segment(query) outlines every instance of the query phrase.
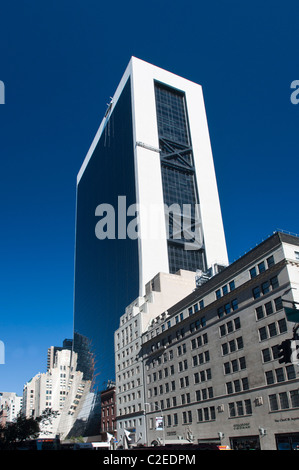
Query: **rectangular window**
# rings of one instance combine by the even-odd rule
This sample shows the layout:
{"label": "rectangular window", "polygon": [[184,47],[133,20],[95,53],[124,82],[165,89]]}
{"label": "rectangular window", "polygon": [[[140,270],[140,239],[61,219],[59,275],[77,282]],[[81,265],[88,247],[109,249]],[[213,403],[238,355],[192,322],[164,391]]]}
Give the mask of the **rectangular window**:
{"label": "rectangular window", "polygon": [[279,319],[278,324],[279,332],[282,333],[286,332],[287,330],[287,324],[285,318],[284,318],[280,320]]}
{"label": "rectangular window", "polygon": [[265,264],[266,263],[262,262],[258,264],[259,273],[260,273],[264,272],[266,268],[265,269]]}
{"label": "rectangular window", "polygon": [[257,276],[256,268],[254,267],[252,268],[251,268],[249,272],[252,279],[253,278]]}
{"label": "rectangular window", "polygon": [[276,311],[277,311],[283,308],[282,300],[281,297],[277,297],[279,298],[274,299],[275,307]]}
{"label": "rectangular window", "polygon": [[268,268],[269,268],[275,264],[274,257],[273,255],[271,256],[268,258],[267,257],[267,262]]}
{"label": "rectangular window", "polygon": [[290,392],[290,394],[291,404],[292,408],[299,407],[299,391],[298,389]]}
{"label": "rectangular window", "polygon": [[224,307],[222,306],[220,307],[219,307],[217,311],[218,317],[218,318],[222,318],[224,315]]}
{"label": "rectangular window", "polygon": [[267,339],[267,331],[265,327],[263,327],[259,329],[259,333],[260,341],[262,341],[266,339]]}
{"label": "rectangular window", "polygon": [[230,291],[231,291],[235,289],[235,281],[233,280],[229,283]]}
{"label": "rectangular window", "polygon": [[267,302],[265,305],[266,315],[271,315],[273,312],[272,302]]}
{"label": "rectangular window", "polygon": [[262,287],[262,292],[264,295],[270,291],[270,285],[269,281],[265,281],[267,282],[262,283],[261,289]]}
{"label": "rectangular window", "polygon": [[252,292],[253,294],[253,298],[256,299],[260,297],[260,290],[259,286],[258,286],[254,288]]}
{"label": "rectangular window", "polygon": [[235,403],[229,403],[229,416],[231,417],[235,417],[236,415]]}
{"label": "rectangular window", "polygon": [[269,348],[262,350],[262,352],[263,362],[267,362],[271,361],[270,349]]}
{"label": "rectangular window", "polygon": [[276,323],[272,323],[268,325],[269,333],[270,337],[276,336],[277,334],[277,332]]}
{"label": "rectangular window", "polygon": [[242,401],[238,401],[236,402],[237,408],[237,412],[238,416],[243,416],[244,414],[244,410],[243,403]]}
{"label": "rectangular window", "polygon": [[270,279],[270,283],[273,290],[274,289],[280,286],[279,285],[279,284],[277,276],[274,276],[274,277]]}
{"label": "rectangular window", "polygon": [[251,401],[250,399],[246,399],[244,402],[245,408],[245,412],[247,415],[252,414],[252,410]]}
{"label": "rectangular window", "polygon": [[276,394],[273,394],[269,395],[269,401],[270,411],[277,411],[278,409],[278,403]]}
{"label": "rectangular window", "polygon": [[256,316],[257,320],[259,320],[263,318],[264,317],[263,306],[260,306],[256,308]]}
{"label": "rectangular window", "polygon": [[281,409],[288,409],[289,407],[289,403],[288,396],[286,392],[281,392],[283,393],[279,393],[280,405]]}

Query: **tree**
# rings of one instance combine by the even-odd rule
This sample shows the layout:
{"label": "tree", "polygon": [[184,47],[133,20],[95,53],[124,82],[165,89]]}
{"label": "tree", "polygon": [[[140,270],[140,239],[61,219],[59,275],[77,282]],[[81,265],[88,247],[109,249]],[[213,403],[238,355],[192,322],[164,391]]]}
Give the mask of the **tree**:
{"label": "tree", "polygon": [[5,426],[0,427],[0,449],[13,449],[19,444],[27,440],[36,439],[39,435],[41,430],[40,425],[44,424],[51,423],[53,418],[57,418],[58,412],[50,410],[52,409],[47,409],[43,411],[42,415],[36,418],[31,417],[27,419],[23,414],[19,413],[15,421],[7,423]]}

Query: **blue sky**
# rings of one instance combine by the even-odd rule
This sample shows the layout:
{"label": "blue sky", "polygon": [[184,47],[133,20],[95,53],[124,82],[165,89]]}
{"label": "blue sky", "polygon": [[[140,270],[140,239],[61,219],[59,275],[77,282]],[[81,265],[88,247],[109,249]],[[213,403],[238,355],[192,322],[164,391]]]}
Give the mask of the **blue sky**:
{"label": "blue sky", "polygon": [[0,211],[1,221],[0,244],[0,338],[5,344],[5,364],[0,365],[0,391],[15,391],[21,395],[24,383],[37,373],[46,371],[47,348],[52,345],[61,345],[64,338],[72,337],[75,207],[76,176],[104,114],[109,101],[132,55],[201,84],[203,88],[230,262],[235,260],[278,228],[299,233],[298,206],[299,106],[291,103],[291,81],[299,79],[298,62],[298,1],[291,1],[187,0],[183,2],[176,0],[111,2],[67,0],[40,2],[36,0],[4,0],[1,5],[0,24],[0,78],[5,84],[5,105],[0,105]]}

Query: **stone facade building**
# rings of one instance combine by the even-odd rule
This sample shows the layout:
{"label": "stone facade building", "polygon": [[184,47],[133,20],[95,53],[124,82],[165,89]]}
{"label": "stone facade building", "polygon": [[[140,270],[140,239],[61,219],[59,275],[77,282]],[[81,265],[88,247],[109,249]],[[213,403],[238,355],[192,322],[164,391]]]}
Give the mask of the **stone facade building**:
{"label": "stone facade building", "polygon": [[[270,449],[293,448],[299,443],[298,421],[299,417],[298,365],[294,363],[279,363],[278,346],[285,338],[292,338],[295,324],[287,320],[284,308],[290,302],[299,302],[299,238],[279,232],[274,234],[219,273],[207,280],[192,293],[155,318],[142,336],[142,362],[144,367],[146,436],[148,443],[186,439],[193,443],[212,442],[235,449],[252,448],[265,450]],[[161,417],[165,424],[161,428]]]}

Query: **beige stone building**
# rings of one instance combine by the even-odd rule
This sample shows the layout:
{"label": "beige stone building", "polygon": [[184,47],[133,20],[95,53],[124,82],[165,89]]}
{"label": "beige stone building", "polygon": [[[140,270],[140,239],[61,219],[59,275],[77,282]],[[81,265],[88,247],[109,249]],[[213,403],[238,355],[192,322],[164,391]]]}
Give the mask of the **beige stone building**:
{"label": "beige stone building", "polygon": [[[219,273],[204,281],[198,288],[166,311],[162,310],[149,325],[142,335],[142,348],[140,353],[144,374],[144,415],[146,419],[146,439],[148,443],[186,439],[193,443],[212,442],[235,449],[247,448],[270,449],[295,448],[299,442],[299,415],[298,366],[295,361],[286,364],[279,362],[278,345],[287,338],[292,338],[295,323],[288,321],[284,308],[292,301],[299,302],[299,238],[279,232],[274,234]],[[164,423],[161,427],[161,417]]]}

